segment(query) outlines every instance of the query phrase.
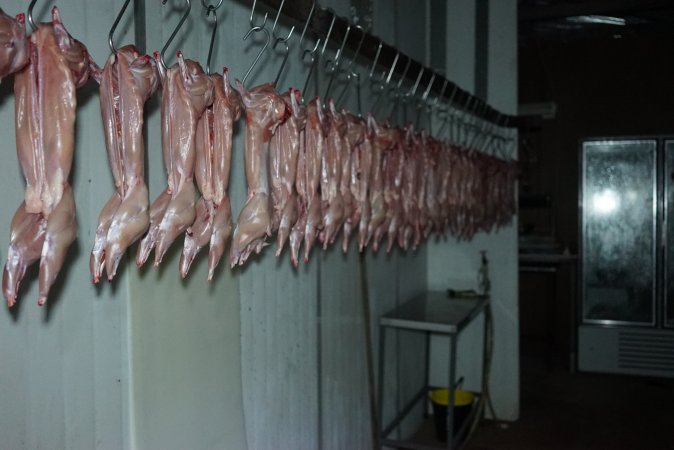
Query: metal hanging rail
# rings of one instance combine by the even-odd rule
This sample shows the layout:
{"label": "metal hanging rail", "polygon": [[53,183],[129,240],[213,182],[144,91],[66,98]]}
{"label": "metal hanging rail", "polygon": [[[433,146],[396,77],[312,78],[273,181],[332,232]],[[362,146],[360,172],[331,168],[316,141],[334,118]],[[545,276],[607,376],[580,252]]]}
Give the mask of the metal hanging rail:
{"label": "metal hanging rail", "polygon": [[[427,86],[432,83],[431,92],[436,95],[443,95],[440,99],[475,116],[501,127],[518,128],[528,125],[528,118],[503,113],[492,107],[483,100],[460,88],[450,80],[413,59],[409,58],[409,66],[397,63],[394,72],[398,77],[403,76],[409,83],[413,84],[417,82],[417,75],[423,72],[419,82],[422,86]],[[377,64],[383,68],[392,67],[397,59],[407,60],[408,56],[369,33],[365,33],[364,39],[359,33],[353,33],[344,40],[345,36],[352,25],[345,19],[337,16],[333,24],[333,14],[317,5],[309,23],[309,29],[318,37],[324,39],[332,24],[332,30],[328,39],[335,45],[339,47],[345,41],[345,48],[352,53],[358,52],[359,45],[359,57],[366,59],[372,63],[378,55]],[[301,24],[305,23],[313,4],[313,0],[294,0],[283,6],[282,14],[286,17]],[[281,6],[282,0],[260,0],[268,7],[276,12]],[[446,82],[445,92],[441,91]]]}

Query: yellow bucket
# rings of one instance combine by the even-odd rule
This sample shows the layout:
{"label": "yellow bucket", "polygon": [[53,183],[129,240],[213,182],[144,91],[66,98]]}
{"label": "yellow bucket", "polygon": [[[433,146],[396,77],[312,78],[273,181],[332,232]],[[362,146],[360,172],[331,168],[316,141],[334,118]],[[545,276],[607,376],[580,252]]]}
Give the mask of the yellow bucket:
{"label": "yellow bucket", "polygon": [[[474,394],[471,392],[459,389],[456,389],[454,395],[454,407],[470,405],[474,402]],[[435,389],[430,392],[429,396],[432,402],[436,404],[447,406],[449,399],[449,389]]]}
{"label": "yellow bucket", "polygon": [[[432,402],[437,439],[445,443],[447,440],[447,426],[446,422],[447,416],[447,408],[449,396],[449,389],[434,389],[429,392],[429,398]],[[456,388],[454,392],[454,409],[453,426],[455,435],[466,420],[471,410],[475,397],[474,393]]]}

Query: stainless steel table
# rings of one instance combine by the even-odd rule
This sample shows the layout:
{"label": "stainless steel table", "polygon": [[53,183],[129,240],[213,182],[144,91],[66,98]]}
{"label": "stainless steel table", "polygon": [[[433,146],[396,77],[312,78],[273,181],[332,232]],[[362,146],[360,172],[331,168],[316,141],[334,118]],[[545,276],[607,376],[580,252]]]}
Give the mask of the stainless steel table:
{"label": "stainless steel table", "polygon": [[[382,445],[398,448],[417,449],[445,448],[455,450],[467,431],[467,427],[476,412],[475,406],[461,428],[454,434],[454,388],[456,388],[456,359],[458,334],[482,312],[489,301],[489,297],[478,297],[469,299],[449,298],[445,292],[437,291],[429,291],[418,296],[382,316],[380,320],[378,395]],[[388,439],[389,435],[412,410],[419,401],[426,398],[428,391],[435,388],[428,385],[430,335],[435,333],[450,336],[449,363],[449,383],[450,391],[447,414],[447,443],[441,447],[407,441]],[[405,405],[394,419],[388,424],[383,424],[383,382],[385,375],[384,359],[386,347],[386,333],[389,328],[413,330],[426,333],[426,356],[424,385]]]}

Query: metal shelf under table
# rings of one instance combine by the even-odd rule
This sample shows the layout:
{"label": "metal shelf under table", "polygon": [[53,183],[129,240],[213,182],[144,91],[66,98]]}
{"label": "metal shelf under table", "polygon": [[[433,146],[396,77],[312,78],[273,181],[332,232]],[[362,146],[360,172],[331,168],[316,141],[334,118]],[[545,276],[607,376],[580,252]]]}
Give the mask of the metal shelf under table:
{"label": "metal shelf under table", "polygon": [[[447,443],[442,447],[417,444],[413,442],[392,440],[387,437],[412,410],[419,401],[425,398],[432,387],[428,385],[429,357],[429,342],[431,334],[440,334],[450,336],[449,365],[449,386],[455,388],[457,335],[483,311],[489,302],[489,297],[481,296],[470,298],[449,298],[444,291],[429,291],[421,294],[384,315],[380,319],[378,399],[381,428],[380,433],[382,443],[388,446],[400,448],[443,448],[456,450],[466,430],[465,425],[455,436],[453,423],[454,415],[454,389],[450,389],[450,395],[447,411]],[[405,329],[423,332],[426,334],[426,343],[425,384],[405,405],[389,424],[383,424],[383,394],[384,360],[387,328]]]}

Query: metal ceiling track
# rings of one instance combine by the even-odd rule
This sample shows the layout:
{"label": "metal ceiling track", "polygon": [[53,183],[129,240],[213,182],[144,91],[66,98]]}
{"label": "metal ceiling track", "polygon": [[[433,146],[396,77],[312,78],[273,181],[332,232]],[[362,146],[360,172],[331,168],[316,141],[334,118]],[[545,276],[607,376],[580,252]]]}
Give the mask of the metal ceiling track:
{"label": "metal ceiling track", "polygon": [[[449,79],[441,100],[496,125],[509,128],[518,128],[526,125],[526,118],[505,114],[488,105],[485,101],[460,88]],[[293,0],[284,4],[282,11],[282,15],[294,22],[304,25],[313,4],[313,0]],[[323,39],[327,35],[332,19],[332,13],[317,4],[308,28],[316,37]],[[370,62],[374,61],[380,41],[376,36],[366,33],[360,52],[359,57]],[[383,41],[378,61],[381,68],[391,68],[398,52],[401,59],[408,56]],[[445,77],[426,68],[420,81],[420,86],[427,86],[435,74],[431,92],[435,95],[440,95],[442,87],[445,82]],[[340,46],[350,22],[338,16],[335,21],[329,40],[336,46]],[[415,83],[416,77],[424,66],[419,62],[410,58],[411,62],[406,74],[406,80],[410,83]],[[354,54],[361,38],[360,33],[350,33],[344,47]],[[281,4],[281,0],[261,0],[261,2],[273,11],[277,11]],[[394,72],[400,77],[406,64],[397,64]]]}

